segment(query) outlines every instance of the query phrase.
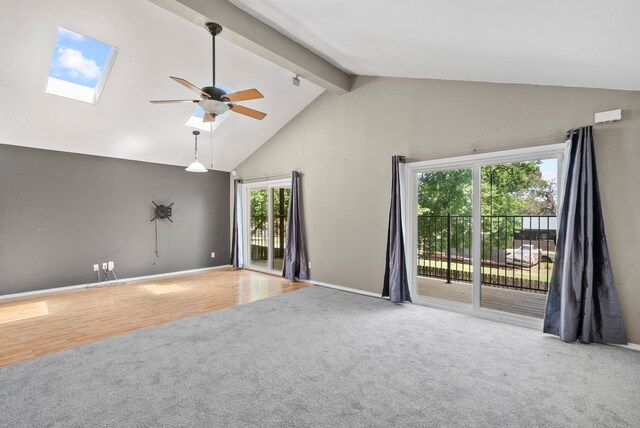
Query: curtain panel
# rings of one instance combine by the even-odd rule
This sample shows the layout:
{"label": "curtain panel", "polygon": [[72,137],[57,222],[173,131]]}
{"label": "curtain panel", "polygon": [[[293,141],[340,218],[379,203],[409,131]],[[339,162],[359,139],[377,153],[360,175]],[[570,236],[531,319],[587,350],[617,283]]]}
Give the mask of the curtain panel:
{"label": "curtain panel", "polygon": [[230,264],[235,268],[240,269],[244,267],[243,250],[242,223],[242,180],[236,179],[234,182],[233,219],[232,234],[232,244]]}
{"label": "curtain panel", "polygon": [[292,175],[291,190],[288,211],[285,254],[283,270],[282,276],[288,280],[303,279],[309,279],[308,264],[306,253],[305,242],[303,232],[302,213],[301,208],[300,189],[301,173],[293,170]]}
{"label": "curtain panel", "polygon": [[561,209],[554,266],[545,311],[544,332],[559,336],[564,342],[597,342],[617,344],[626,344],[627,340],[610,261],[602,211],[595,160],[593,127],[587,126],[570,132],[569,158],[565,175],[564,195]]}
{"label": "curtain panel", "polygon": [[402,192],[401,167],[405,160],[403,156],[396,155],[392,157],[392,176],[391,197],[388,226],[384,281],[383,286],[382,297],[389,297],[390,301],[396,303],[411,302],[406,264],[402,208]]}

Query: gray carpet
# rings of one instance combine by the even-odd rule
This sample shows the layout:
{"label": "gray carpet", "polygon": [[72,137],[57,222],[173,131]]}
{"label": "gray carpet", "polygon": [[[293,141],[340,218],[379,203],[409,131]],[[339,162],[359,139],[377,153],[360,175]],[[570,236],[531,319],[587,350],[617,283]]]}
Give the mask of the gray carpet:
{"label": "gray carpet", "polygon": [[576,426],[581,427],[640,426],[640,353],[616,347],[564,343],[535,331],[414,305],[396,305],[377,299],[319,287],[314,287],[273,298],[126,334],[115,338],[0,369],[0,425],[4,427],[73,426],[421,426]]}

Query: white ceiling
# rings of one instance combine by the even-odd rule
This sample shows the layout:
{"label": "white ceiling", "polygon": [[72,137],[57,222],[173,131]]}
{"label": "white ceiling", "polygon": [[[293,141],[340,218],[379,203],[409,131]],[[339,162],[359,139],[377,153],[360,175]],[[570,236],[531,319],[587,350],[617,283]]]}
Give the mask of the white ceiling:
{"label": "white ceiling", "polygon": [[422,0],[230,0],[236,5],[352,74],[551,85],[640,90],[640,0]]}
{"label": "white ceiling", "polygon": [[[169,79],[169,75],[180,76],[200,86],[211,85],[211,37],[207,31],[145,0],[0,0],[0,143],[26,146],[175,165],[187,165],[193,161],[193,129],[183,125],[195,108],[192,104],[152,105],[150,99],[188,99],[196,95]],[[298,88],[291,84],[291,73],[218,37],[217,42],[217,83],[235,90],[257,87],[264,95],[264,99],[241,103],[269,114],[262,122],[233,113],[213,132],[213,154],[210,150],[209,133],[203,132],[199,138],[200,160],[209,168],[212,153],[214,169],[229,171],[259,147],[321,93],[322,89],[304,80]],[[119,52],[99,103],[94,105],[44,94],[58,25],[117,47]]]}
{"label": "white ceiling", "polygon": [[[0,143],[184,166],[192,162],[193,144],[192,129],[183,125],[195,108],[191,104],[151,105],[149,99],[190,99],[193,94],[167,77],[174,74],[204,87],[211,83],[211,39],[207,31],[145,0],[0,0]],[[640,90],[640,0],[561,0],[322,0],[231,0],[233,3],[352,74],[609,88]],[[257,87],[266,98],[242,103],[268,113],[266,120],[258,121],[233,113],[213,132],[212,152],[208,132],[200,137],[200,160],[216,169],[230,171],[263,144],[324,90],[303,79],[300,88],[290,84],[291,73],[221,38],[217,39],[217,83],[235,90]],[[58,25],[118,47],[119,52],[99,103],[93,105],[44,94]]]}

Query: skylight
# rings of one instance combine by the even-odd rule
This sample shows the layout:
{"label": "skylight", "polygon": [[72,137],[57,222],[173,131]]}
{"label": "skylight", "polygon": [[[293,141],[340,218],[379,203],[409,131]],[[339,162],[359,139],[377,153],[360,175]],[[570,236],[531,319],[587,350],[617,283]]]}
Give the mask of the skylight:
{"label": "skylight", "polygon": [[190,116],[185,125],[190,127],[199,129],[208,132],[213,132],[230,113],[230,111],[228,111],[223,114],[216,117],[214,122],[207,123],[203,122],[204,111],[201,107],[197,107],[195,111],[192,116]]}
{"label": "skylight", "polygon": [[51,64],[46,92],[55,95],[89,103],[97,104],[118,51],[118,49],[106,44],[59,26]]}

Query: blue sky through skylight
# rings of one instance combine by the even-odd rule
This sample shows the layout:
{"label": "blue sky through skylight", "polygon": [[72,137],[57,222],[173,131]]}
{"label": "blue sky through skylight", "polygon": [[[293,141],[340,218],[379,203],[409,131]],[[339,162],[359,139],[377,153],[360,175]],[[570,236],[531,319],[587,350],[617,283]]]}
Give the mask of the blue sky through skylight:
{"label": "blue sky through skylight", "polygon": [[62,27],[58,27],[53,59],[51,65],[49,76],[61,80],[95,89],[108,58],[112,47],[109,45],[71,31]]}
{"label": "blue sky through skylight", "polygon": [[202,119],[204,115],[204,110],[200,107],[198,106],[192,116],[194,116]]}

